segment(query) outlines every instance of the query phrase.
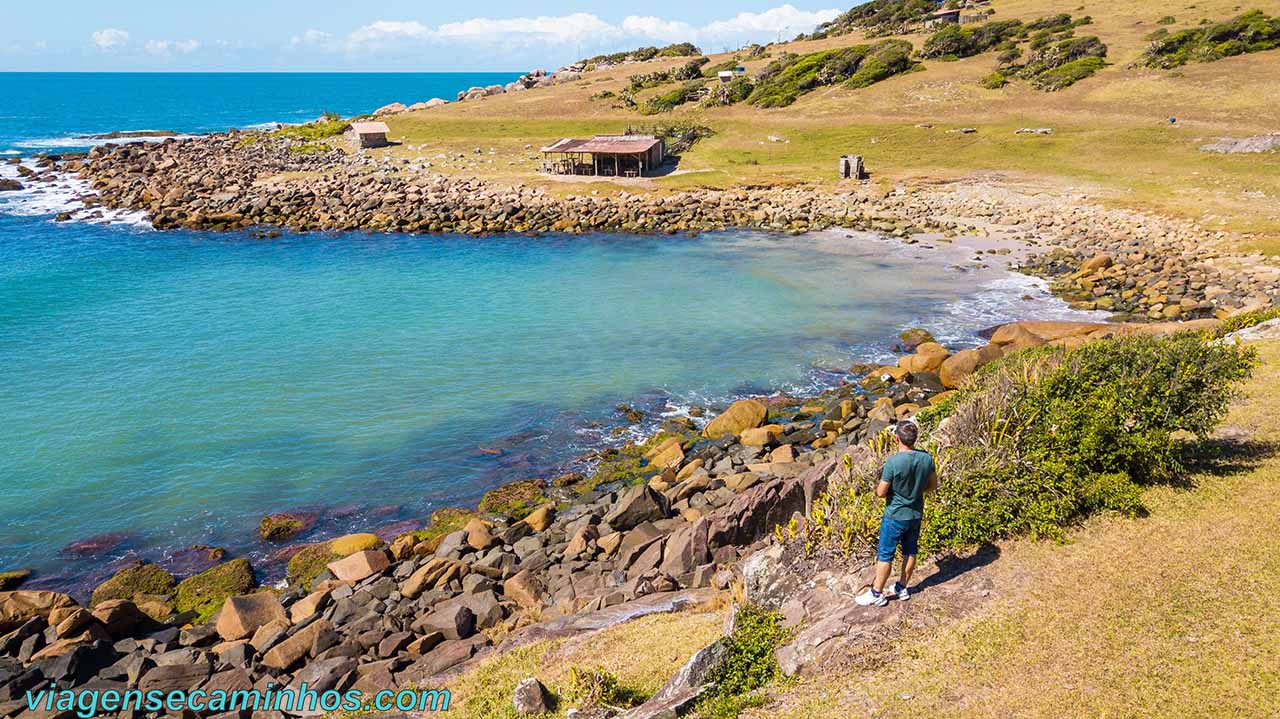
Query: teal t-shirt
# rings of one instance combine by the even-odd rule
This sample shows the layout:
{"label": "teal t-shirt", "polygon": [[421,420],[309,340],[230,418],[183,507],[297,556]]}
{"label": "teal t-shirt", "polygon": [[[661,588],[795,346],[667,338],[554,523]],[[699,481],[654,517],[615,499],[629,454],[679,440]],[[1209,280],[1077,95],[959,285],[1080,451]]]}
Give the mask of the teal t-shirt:
{"label": "teal t-shirt", "polygon": [[923,518],[924,495],[930,476],[934,471],[934,461],[930,454],[921,450],[900,451],[886,461],[882,474],[881,480],[891,485],[890,493],[887,498],[884,516],[895,520],[908,521]]}

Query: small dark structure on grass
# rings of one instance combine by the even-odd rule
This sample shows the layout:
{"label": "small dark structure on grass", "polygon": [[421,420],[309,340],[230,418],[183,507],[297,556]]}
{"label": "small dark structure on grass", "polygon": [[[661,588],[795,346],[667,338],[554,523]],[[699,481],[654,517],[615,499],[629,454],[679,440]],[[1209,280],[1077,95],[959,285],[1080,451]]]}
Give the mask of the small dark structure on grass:
{"label": "small dark structure on grass", "polygon": [[383,122],[355,122],[350,124],[345,133],[346,137],[358,148],[374,148],[385,147],[390,144],[387,137],[390,128]]}
{"label": "small dark structure on grass", "polygon": [[640,177],[655,171],[664,163],[666,155],[665,140],[651,135],[598,135],[588,140],[564,138],[542,149],[544,157],[543,171],[553,174]]}

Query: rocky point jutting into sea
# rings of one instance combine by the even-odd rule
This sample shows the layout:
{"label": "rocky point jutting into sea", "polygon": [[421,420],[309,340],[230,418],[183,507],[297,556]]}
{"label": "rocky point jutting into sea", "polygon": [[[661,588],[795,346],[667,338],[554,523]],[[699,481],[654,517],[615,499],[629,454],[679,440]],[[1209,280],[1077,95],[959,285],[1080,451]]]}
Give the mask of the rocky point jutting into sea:
{"label": "rocky point jutting into sea", "polygon": [[[913,239],[978,232],[1037,248],[1022,268],[1048,276],[1081,307],[1110,310],[1145,322],[1102,324],[1025,322],[995,328],[984,347],[952,352],[921,331],[904,334],[897,365],[856,367],[844,384],[813,397],[746,398],[719,409],[709,421],[673,418],[645,445],[602,453],[596,474],[518,481],[489,492],[476,508],[441,509],[426,528],[385,541],[365,532],[288,548],[288,581],[276,591],[259,591],[248,561],[210,556],[211,568],[181,580],[159,565],[139,561],[98,586],[84,606],[64,593],[18,589],[0,593],[0,716],[23,715],[25,692],[50,686],[154,690],[298,687],[376,690],[410,685],[441,686],[480,658],[544,637],[568,636],[630,617],[676,609],[740,582],[754,595],[768,594],[773,528],[805,510],[850,455],[892,423],[944,398],[979,367],[1020,349],[1050,344],[1068,346],[1126,334],[1158,334],[1208,326],[1235,312],[1277,304],[1280,272],[1260,259],[1227,251],[1218,236],[1187,222],[1087,204],[1080,198],[1022,194],[978,184],[881,192],[862,184],[839,190],[796,187],[556,197],[537,188],[444,176],[414,166],[339,152],[301,155],[271,137],[236,134],[100,148],[85,157],[49,158],[23,182],[52,181],[65,172],[80,173],[94,189],[74,216],[92,216],[96,205],[146,211],[157,228],[383,230],[456,233],[624,231],[694,232],[737,226],[793,232],[836,226],[869,229]],[[706,673],[681,673],[657,700],[627,715],[652,718],[696,697]],[[263,517],[262,537],[285,542],[305,527],[307,517],[284,513]],[[791,674],[808,669],[813,647],[792,645],[783,668]],[[788,610],[801,620],[816,617],[817,608],[793,603]]]}
{"label": "rocky point jutting into sea", "polygon": [[683,233],[735,228],[796,232],[832,227],[850,227],[906,237],[921,233],[982,232],[1041,248],[1022,270],[1066,280],[1058,289],[1082,306],[1155,319],[1199,318],[1272,303],[1279,270],[1256,256],[1231,252],[1222,242],[1226,234],[1208,231],[1189,221],[1102,207],[1078,196],[1029,195],[978,183],[958,183],[952,188],[898,188],[885,193],[866,183],[835,190],[804,186],[713,189],[656,194],[624,191],[561,197],[536,187],[445,175],[416,162],[334,150],[316,153],[291,151],[292,141],[261,132],[232,132],[196,138],[97,147],[87,155],[49,156],[27,181],[51,180],[60,173],[78,173],[92,188],[77,216],[94,216],[96,206],[145,211],[155,227],[227,230],[256,227],[301,230],[355,230],[472,234],[610,231]]}

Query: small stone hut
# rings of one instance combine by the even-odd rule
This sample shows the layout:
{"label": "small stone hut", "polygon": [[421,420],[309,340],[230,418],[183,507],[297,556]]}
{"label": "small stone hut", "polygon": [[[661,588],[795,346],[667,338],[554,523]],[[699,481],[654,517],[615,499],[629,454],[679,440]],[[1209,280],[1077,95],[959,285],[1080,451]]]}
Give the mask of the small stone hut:
{"label": "small stone hut", "polygon": [[387,138],[389,127],[383,122],[353,122],[345,132],[346,138],[359,148],[372,148],[385,147],[390,144]]}

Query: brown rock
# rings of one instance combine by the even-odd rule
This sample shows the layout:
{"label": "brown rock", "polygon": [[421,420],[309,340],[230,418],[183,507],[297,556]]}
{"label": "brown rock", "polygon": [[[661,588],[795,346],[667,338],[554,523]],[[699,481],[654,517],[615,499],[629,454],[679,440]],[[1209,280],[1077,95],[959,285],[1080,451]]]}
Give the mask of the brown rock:
{"label": "brown rock", "polygon": [[326,631],[333,631],[335,627],[327,620],[321,619],[315,621],[299,630],[289,637],[268,650],[262,659],[262,664],[267,667],[283,671],[287,669],[310,653],[317,636]]}
{"label": "brown rock", "polygon": [[357,582],[384,571],[391,565],[385,551],[381,550],[367,550],[356,553],[327,565],[329,570],[340,580],[348,582]]}
{"label": "brown rock", "polygon": [[503,592],[507,597],[526,609],[531,609],[541,606],[545,595],[545,590],[539,578],[527,570],[523,570],[503,582]]}
{"label": "brown rock", "polygon": [[33,617],[39,616],[47,620],[51,612],[57,609],[77,606],[74,600],[68,595],[51,591],[35,590],[16,590],[7,592],[0,592],[0,634],[6,633],[15,629]]}
{"label": "brown rock", "polygon": [[253,594],[230,597],[225,601],[219,614],[216,626],[219,636],[228,641],[251,637],[260,627],[272,622],[289,623],[286,614],[277,597],[272,592],[259,592]]}
{"label": "brown rock", "polygon": [[721,414],[709,422],[703,433],[707,438],[716,439],[725,435],[740,435],[743,431],[761,426],[768,414],[767,407],[761,402],[750,399],[743,399],[735,402]]}

